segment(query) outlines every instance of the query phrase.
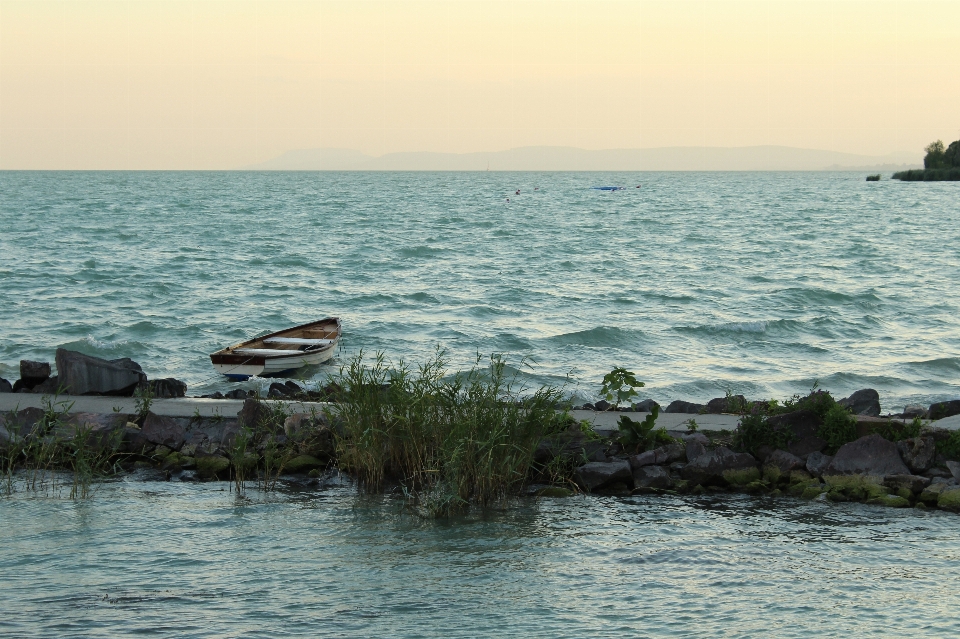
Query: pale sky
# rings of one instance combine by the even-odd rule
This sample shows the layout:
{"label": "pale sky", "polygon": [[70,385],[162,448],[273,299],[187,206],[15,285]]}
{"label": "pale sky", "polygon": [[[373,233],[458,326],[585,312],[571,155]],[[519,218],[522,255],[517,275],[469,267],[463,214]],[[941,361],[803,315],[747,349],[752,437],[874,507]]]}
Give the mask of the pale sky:
{"label": "pale sky", "polygon": [[143,0],[89,1],[0,0],[0,169],[230,169],[266,160],[292,149],[328,147],[353,149],[375,155],[398,151],[488,152],[529,145],[562,145],[589,149],[706,146],[782,145],[876,155],[921,150],[931,139],[960,139],[960,0],[934,1],[767,0],[561,1],[436,0],[432,1]]}

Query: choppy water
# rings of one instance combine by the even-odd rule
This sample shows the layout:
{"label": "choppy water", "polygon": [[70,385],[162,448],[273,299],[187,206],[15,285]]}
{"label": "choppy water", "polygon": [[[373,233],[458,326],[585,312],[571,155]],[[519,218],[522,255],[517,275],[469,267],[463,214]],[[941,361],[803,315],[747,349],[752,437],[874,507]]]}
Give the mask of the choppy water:
{"label": "choppy water", "polygon": [[765,498],[628,497],[526,500],[485,514],[449,521],[426,521],[404,514],[391,499],[359,499],[352,488],[289,490],[265,495],[251,492],[242,500],[221,484],[119,482],[102,487],[93,499],[79,502],[20,494],[0,500],[0,635],[12,637],[291,637],[947,637],[960,635],[957,584],[960,580],[960,529],[954,514]]}
{"label": "choppy water", "polygon": [[[330,314],[342,315],[346,326],[341,361],[362,348],[417,363],[439,344],[448,349],[454,368],[468,364],[476,353],[504,352],[513,363],[529,358],[531,383],[559,383],[571,374],[570,390],[588,399],[612,365],[627,365],[647,381],[646,397],[705,401],[728,390],[752,397],[783,397],[808,389],[815,379],[839,395],[866,386],[877,387],[885,410],[960,396],[960,227],[955,220],[960,198],[957,183],[866,183],[858,173],[642,173],[0,173],[0,275],[4,304],[0,319],[0,376],[14,379],[20,358],[51,360],[58,345],[106,357],[130,356],[153,377],[176,376],[188,382],[193,395],[232,387],[212,374],[206,354],[236,340]],[[606,193],[588,187],[618,183],[628,189]],[[309,373],[320,380],[336,364]]]}

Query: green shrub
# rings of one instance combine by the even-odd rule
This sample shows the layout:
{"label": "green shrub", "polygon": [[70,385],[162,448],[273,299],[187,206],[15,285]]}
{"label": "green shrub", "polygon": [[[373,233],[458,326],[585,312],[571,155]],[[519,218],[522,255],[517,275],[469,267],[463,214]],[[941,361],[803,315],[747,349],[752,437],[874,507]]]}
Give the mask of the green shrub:
{"label": "green shrub", "polygon": [[615,367],[611,372],[604,376],[600,393],[601,396],[608,401],[613,401],[615,409],[619,407],[621,403],[627,402],[638,394],[635,389],[644,387],[644,383],[637,380],[634,373],[629,371],[622,367]]}
{"label": "green shrub", "polygon": [[827,452],[832,455],[844,444],[857,439],[857,422],[848,409],[834,403],[823,417],[823,421],[818,430],[818,435],[827,442],[826,447]]}
{"label": "green shrub", "polygon": [[630,450],[637,452],[649,450],[663,444],[677,442],[674,438],[668,435],[665,428],[654,429],[655,423],[659,413],[659,407],[654,405],[650,414],[642,421],[636,421],[625,415],[621,416],[618,423],[620,432],[619,441],[625,450]]}
{"label": "green shrub", "polygon": [[774,448],[786,448],[791,440],[792,432],[785,428],[771,426],[767,416],[759,413],[742,415],[733,437],[733,445],[737,448],[755,455],[761,446],[770,446]]}
{"label": "green shrub", "polygon": [[947,439],[939,441],[936,445],[937,452],[945,457],[949,460],[960,460],[960,430],[952,430]]}

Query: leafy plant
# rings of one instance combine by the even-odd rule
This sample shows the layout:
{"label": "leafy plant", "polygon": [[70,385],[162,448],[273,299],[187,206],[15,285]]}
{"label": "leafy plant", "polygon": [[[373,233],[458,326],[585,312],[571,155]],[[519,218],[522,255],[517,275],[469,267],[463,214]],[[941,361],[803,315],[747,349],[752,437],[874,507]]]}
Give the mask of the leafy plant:
{"label": "leafy plant", "polygon": [[676,440],[667,434],[665,428],[654,429],[659,412],[659,407],[654,405],[650,414],[642,421],[636,421],[625,415],[621,416],[618,423],[620,431],[618,440],[625,450],[633,450],[637,452],[650,449],[661,443],[672,443]]}
{"label": "leafy plant", "polygon": [[857,439],[857,422],[848,409],[834,403],[825,414],[821,425],[818,430],[818,435],[827,442],[826,449],[828,453],[833,454],[844,444]]}
{"label": "leafy plant", "polygon": [[614,402],[614,407],[619,408],[620,404],[628,401],[637,395],[636,389],[644,387],[644,383],[636,379],[635,374],[622,367],[615,367],[611,372],[604,376],[600,393],[601,396],[608,401]]}
{"label": "leafy plant", "polygon": [[946,439],[937,442],[936,447],[937,453],[941,454],[949,460],[960,460],[960,430],[952,430]]}
{"label": "leafy plant", "polygon": [[134,394],[137,422],[142,424],[143,420],[145,420],[152,406],[154,399],[153,389],[150,384],[142,384],[136,387]]}
{"label": "leafy plant", "polygon": [[769,422],[767,416],[759,413],[743,414],[733,435],[733,446],[756,455],[758,450],[762,446],[770,446],[774,448],[786,448],[791,440],[792,432],[786,428],[772,426]]}

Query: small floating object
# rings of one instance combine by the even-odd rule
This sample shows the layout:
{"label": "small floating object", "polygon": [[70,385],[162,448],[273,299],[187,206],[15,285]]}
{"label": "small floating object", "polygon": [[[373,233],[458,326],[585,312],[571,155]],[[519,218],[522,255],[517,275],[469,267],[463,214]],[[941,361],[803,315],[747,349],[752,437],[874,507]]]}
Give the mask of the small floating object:
{"label": "small floating object", "polygon": [[880,181],[882,175],[878,174],[874,174],[876,175],[870,175],[866,177],[866,181]]}
{"label": "small floating object", "polygon": [[590,187],[594,190],[613,191],[624,190],[624,187],[614,186],[597,186],[593,187]]}
{"label": "small floating object", "polygon": [[329,317],[321,320],[286,329],[224,348],[210,355],[214,369],[234,380],[242,381],[252,376],[275,376],[288,374],[302,367],[321,364],[333,357],[342,332],[340,318]]}
{"label": "small floating object", "polygon": [[516,190],[515,195],[519,195],[520,194],[520,190],[518,190],[520,189]]}

